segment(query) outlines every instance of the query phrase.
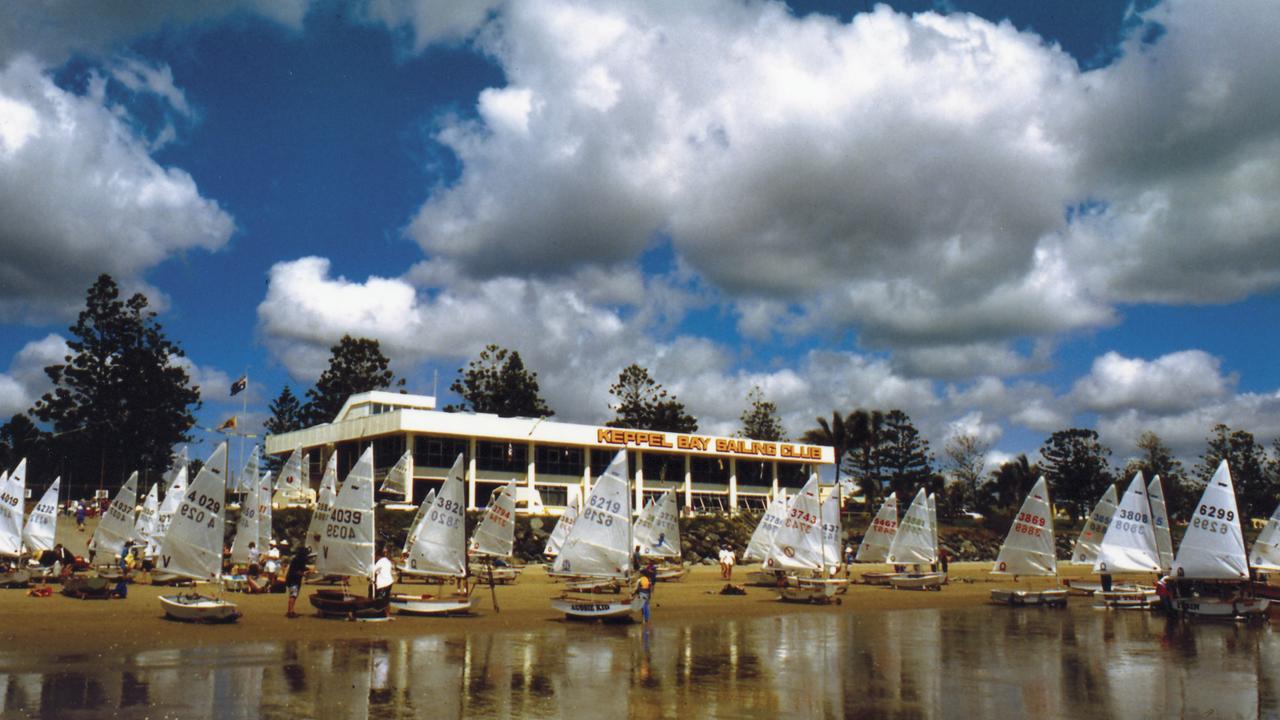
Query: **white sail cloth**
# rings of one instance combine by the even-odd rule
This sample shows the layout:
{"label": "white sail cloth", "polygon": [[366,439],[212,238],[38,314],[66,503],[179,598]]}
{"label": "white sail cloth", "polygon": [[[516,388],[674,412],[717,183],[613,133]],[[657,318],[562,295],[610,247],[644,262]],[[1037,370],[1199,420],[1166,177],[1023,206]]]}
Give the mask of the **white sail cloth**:
{"label": "white sail cloth", "polygon": [[367,576],[372,569],[375,558],[374,488],[372,447],[368,447],[362,454],[345,479],[326,521],[317,556],[317,570],[321,575]]}
{"label": "white sail cloth", "polygon": [[1248,560],[1250,566],[1256,569],[1272,572],[1280,571],[1280,504],[1273,511],[1265,526],[1255,541],[1250,553]]}
{"label": "white sail cloth", "polygon": [[1035,576],[1054,576],[1057,572],[1053,519],[1046,478],[1040,477],[1023,502],[1004,542],[991,572],[995,574],[1005,574]]}
{"label": "white sail cloth", "polygon": [[571,505],[559,518],[548,539],[544,548],[543,554],[549,557],[554,557],[558,555],[563,545],[564,541],[568,536],[579,515],[579,509],[577,505]]}
{"label": "white sail cloth", "polygon": [[1142,473],[1138,471],[1133,478],[1113,516],[1101,543],[1094,567],[1094,573],[1127,572],[1160,572],[1159,558],[1145,482]]}
{"label": "white sail cloth", "polygon": [[516,485],[513,481],[495,491],[486,507],[484,515],[474,532],[468,546],[468,553],[509,559],[513,553]]}
{"label": "white sail cloth", "polygon": [[862,539],[855,557],[856,562],[871,563],[883,563],[887,561],[890,549],[898,527],[898,511],[896,493],[890,493],[877,512]]}
{"label": "white sail cloth", "polygon": [[925,489],[921,487],[907,512],[903,517],[890,549],[887,561],[894,564],[931,564],[937,561],[936,539],[930,518],[928,498]]}
{"label": "white sail cloth", "polygon": [[1162,572],[1167,573],[1171,569],[1174,557],[1170,525],[1160,477],[1156,475],[1148,484],[1147,493],[1151,508],[1153,526],[1159,558],[1159,562]]}
{"label": "white sail cloth", "polygon": [[258,547],[265,556],[271,543],[273,531],[272,522],[272,508],[271,501],[272,497],[273,477],[272,473],[268,472],[259,479],[257,496],[258,506]]}
{"label": "white sail cloth", "polygon": [[668,490],[655,501],[650,504],[636,521],[634,532],[634,541],[639,547],[641,556],[668,559],[675,559],[681,556],[677,503],[674,491]]}
{"label": "white sail cloth", "polygon": [[55,543],[57,511],[58,505],[60,481],[60,476],[48,487],[28,518],[23,531],[23,543],[27,551],[33,554],[37,554],[52,549]]}
{"label": "white sail cloth", "polygon": [[418,535],[421,531],[424,519],[427,513],[434,504],[434,501],[438,491],[433,487],[428,492],[423,501],[419,506],[414,519],[409,527],[403,551],[406,556],[409,554],[410,550],[416,541]]}
{"label": "white sail cloth", "polygon": [[1248,578],[1248,569],[1233,483],[1227,462],[1223,460],[1204,490],[1179,547],[1173,566],[1174,575],[1180,578],[1208,580],[1243,580]]}
{"label": "white sail cloth", "polygon": [[465,577],[467,573],[465,527],[465,491],[463,479],[463,455],[459,453],[445,479],[424,515],[409,551],[408,566],[403,570],[411,574],[456,577]]}
{"label": "white sail cloth", "polygon": [[413,456],[411,450],[406,450],[387,474],[379,490],[384,493],[394,494],[403,496],[407,495],[409,484],[414,472]]}
{"label": "white sail cloth", "polygon": [[[231,548],[231,561],[236,564],[245,565],[258,559],[252,555],[262,553],[266,550],[259,545],[259,516],[258,487],[255,482],[242,498],[239,515]],[[251,542],[256,552],[251,554],[250,547]]]}
{"label": "white sail cloth", "polygon": [[246,493],[252,491],[259,479],[260,467],[260,455],[258,445],[253,445],[249,457],[235,478],[231,489],[237,492]]}
{"label": "white sail cloth", "polygon": [[1102,540],[1114,514],[1117,502],[1116,490],[1114,485],[1108,485],[1106,490],[1088,517],[1084,528],[1077,538],[1072,551],[1072,564],[1083,565],[1093,565],[1097,558]]}
{"label": "white sail cloth", "polygon": [[822,571],[825,567],[821,522],[822,507],[818,497],[819,489],[818,477],[815,472],[791,502],[789,510],[782,525],[775,534],[773,543],[766,564],[769,569],[784,571]]}
{"label": "white sail cloth", "polygon": [[185,445],[175,458],[174,463],[167,476],[167,486],[157,514],[157,528],[152,546],[148,548],[148,554],[153,556],[159,553],[159,545],[185,495],[188,483],[188,466],[187,449]]}
{"label": "white sail cloth", "polygon": [[839,486],[832,488],[826,501],[820,506],[819,523],[821,530],[822,552],[822,560],[824,568],[828,573],[838,570],[842,565],[842,535],[841,514],[842,506]]}
{"label": "white sail cloth", "polygon": [[159,488],[157,483],[153,483],[149,489],[135,522],[133,538],[138,543],[142,545],[144,549],[149,548],[154,544],[154,539],[158,529]]}
{"label": "white sail cloth", "polygon": [[329,457],[323,474],[315,508],[307,530],[306,545],[312,552],[319,552],[320,544],[332,507],[337,495],[337,472],[336,468],[337,456],[335,452]]}
{"label": "white sail cloth", "polygon": [[121,554],[125,542],[131,538],[134,528],[134,516],[136,504],[136,489],[138,473],[134,471],[112,500],[107,511],[102,517],[90,543],[96,555],[108,557]]}
{"label": "white sail cloth", "polygon": [[784,521],[789,506],[788,499],[779,492],[770,502],[753,532],[742,558],[743,562],[765,561],[773,544],[773,537]]}
{"label": "white sail cloth", "polygon": [[24,458],[0,486],[0,556],[8,556],[15,557],[21,555],[22,547],[23,517],[25,504],[25,481],[27,462]]}
{"label": "white sail cloth", "polygon": [[625,579],[632,571],[631,554],[633,536],[631,518],[631,497],[626,452],[620,450],[591,490],[586,505],[568,535],[553,567],[555,572],[591,577]]}
{"label": "white sail cloth", "polygon": [[221,574],[226,487],[226,461],[227,445],[221,442],[202,467],[183,498],[161,543],[158,569],[195,580],[215,581]]}
{"label": "white sail cloth", "polygon": [[276,483],[274,495],[272,499],[273,504],[283,506],[295,503],[304,503],[310,500],[308,492],[309,483],[306,477],[306,457],[300,448],[294,450],[281,468],[281,472]]}

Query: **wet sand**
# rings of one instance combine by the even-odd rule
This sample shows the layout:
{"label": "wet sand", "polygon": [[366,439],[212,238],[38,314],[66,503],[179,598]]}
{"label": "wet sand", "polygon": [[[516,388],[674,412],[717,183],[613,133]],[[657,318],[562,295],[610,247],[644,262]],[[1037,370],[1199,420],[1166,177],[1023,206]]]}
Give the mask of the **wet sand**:
{"label": "wet sand", "polygon": [[[57,594],[48,598],[29,597],[26,590],[0,590],[0,647],[13,648],[31,647],[54,653],[186,646],[259,640],[313,640],[397,638],[429,633],[483,633],[543,629],[566,621],[550,609],[549,600],[561,592],[562,586],[549,580],[541,566],[528,566],[515,585],[496,587],[497,611],[488,587],[476,588],[479,599],[474,616],[442,618],[397,617],[388,622],[350,622],[316,617],[306,598],[316,587],[305,585],[297,606],[301,618],[285,618],[287,599],[283,594],[250,595],[226,592],[225,597],[239,604],[243,617],[234,625],[206,626],[165,621],[157,596],[175,593],[175,589],[133,583],[125,600],[78,600]],[[653,623],[680,624],[726,618],[765,617],[797,612],[850,613],[902,609],[967,607],[988,603],[991,588],[1006,586],[1043,588],[1056,585],[1058,580],[1043,578],[1014,579],[989,575],[991,563],[952,563],[949,584],[937,592],[902,591],[856,583],[863,573],[890,570],[886,565],[854,566],[853,583],[838,605],[822,606],[782,603],[771,588],[748,587],[746,596],[719,595],[724,584],[717,566],[697,566],[680,582],[657,584],[654,598]],[[77,533],[72,522],[65,535],[60,525],[60,538],[77,552],[90,533]],[[395,592],[436,593],[442,587],[417,583],[397,584]],[[1061,566],[1062,577],[1094,579],[1085,567]],[[734,573],[735,583],[742,584],[754,566],[739,566]],[[355,580],[352,590],[365,593],[365,581]],[[202,592],[212,592],[212,586],[202,585]]]}

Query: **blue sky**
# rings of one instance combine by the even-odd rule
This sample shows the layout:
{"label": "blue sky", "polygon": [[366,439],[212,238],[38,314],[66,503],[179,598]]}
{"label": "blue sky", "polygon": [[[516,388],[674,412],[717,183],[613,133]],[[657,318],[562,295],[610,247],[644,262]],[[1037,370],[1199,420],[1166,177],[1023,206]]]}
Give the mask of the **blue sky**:
{"label": "blue sky", "polygon": [[1189,2],[934,2],[858,3],[441,2],[382,0],[352,3],[239,1],[222,3],[14,4],[0,11],[0,255],[0,415],[22,411],[46,389],[39,368],[54,359],[90,281],[101,271],[150,296],[204,391],[203,425],[241,412],[226,387],[245,370],[251,379],[247,425],[253,428],[285,382],[301,395],[322,369],[330,345],[345,332],[378,338],[413,391],[430,393],[437,374],[443,403],[456,370],[492,341],[521,351],[560,419],[594,423],[607,418],[608,386],[623,366],[638,361],[684,401],[710,432],[732,433],[751,387],[761,385],[795,435],[835,408],[903,407],[920,423],[939,455],[948,437],[971,432],[990,444],[993,460],[1037,448],[1049,431],[1074,425],[1096,427],[1121,461],[1146,429],[1193,456],[1216,421],[1251,430],[1266,442],[1280,434],[1275,324],[1280,270],[1280,114],[1273,42],[1280,13],[1270,2],[1240,3],[1230,11]]}

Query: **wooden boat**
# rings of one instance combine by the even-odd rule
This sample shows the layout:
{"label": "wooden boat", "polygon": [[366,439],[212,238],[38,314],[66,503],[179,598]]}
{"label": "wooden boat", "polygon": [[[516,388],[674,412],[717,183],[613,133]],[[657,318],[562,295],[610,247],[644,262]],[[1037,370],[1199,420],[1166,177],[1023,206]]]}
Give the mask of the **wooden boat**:
{"label": "wooden boat", "polygon": [[366,618],[379,618],[388,616],[390,602],[388,598],[372,598],[350,594],[340,589],[323,589],[314,591],[307,599],[322,617],[351,619]]}
{"label": "wooden boat", "polygon": [[1238,620],[1264,616],[1271,604],[1271,599],[1258,597],[1242,597],[1236,599],[1188,596],[1171,599],[1172,610],[1177,614],[1197,616],[1210,619]]}
{"label": "wooden boat", "polygon": [[[1158,575],[1161,571],[1160,559],[1148,494],[1148,487],[1141,472],[1136,472],[1114,513],[1098,547],[1094,571],[1100,575],[1115,572],[1153,573]],[[1129,585],[1094,592],[1095,607],[1113,609],[1154,609],[1158,604],[1158,597],[1153,587]]]}
{"label": "wooden boat", "polygon": [[[937,537],[929,497],[924,488],[920,488],[898,526],[892,540],[886,561],[895,565],[927,566],[938,562]],[[946,578],[944,574],[931,572],[896,573],[889,578],[890,585],[896,589],[926,590],[940,590]]]}
{"label": "wooden boat", "polygon": [[[1057,566],[1054,524],[1046,480],[1042,476],[1029,492],[1018,512],[1001,547],[991,573],[1023,576],[1057,577]],[[1064,588],[1034,589],[1030,588],[999,588],[991,590],[991,601],[1013,607],[1034,606],[1062,607],[1066,605],[1068,591]]]}
{"label": "wooden boat", "polygon": [[429,595],[393,594],[390,599],[390,608],[400,614],[425,616],[440,615],[471,614],[476,601],[470,593],[447,595]]}
{"label": "wooden boat", "polygon": [[219,598],[193,593],[159,597],[166,616],[171,619],[184,622],[207,623],[227,623],[234,622],[242,616],[236,605]]}
{"label": "wooden boat", "polygon": [[894,589],[903,590],[927,590],[936,591],[941,590],[942,586],[946,582],[947,576],[942,573],[928,572],[930,573],[901,573],[890,578],[890,584]]}
{"label": "wooden boat", "polygon": [[1064,588],[1054,588],[1039,590],[1031,589],[999,588],[991,591],[991,598],[993,602],[1017,607],[1028,606],[1063,607],[1067,606],[1068,590]]}

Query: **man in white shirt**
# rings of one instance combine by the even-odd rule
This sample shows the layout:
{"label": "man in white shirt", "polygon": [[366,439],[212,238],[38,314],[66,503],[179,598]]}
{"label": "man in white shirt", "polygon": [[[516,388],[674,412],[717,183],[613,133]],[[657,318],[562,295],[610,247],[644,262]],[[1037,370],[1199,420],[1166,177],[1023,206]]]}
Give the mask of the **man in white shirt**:
{"label": "man in white shirt", "polygon": [[372,578],[373,598],[378,599],[389,598],[395,580],[393,564],[388,557],[387,548],[382,548],[372,570]]}

